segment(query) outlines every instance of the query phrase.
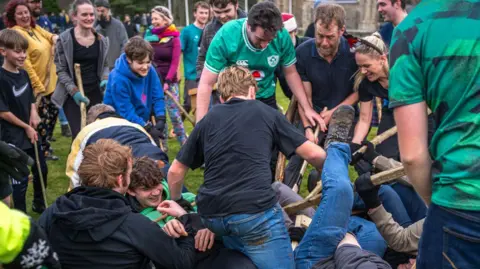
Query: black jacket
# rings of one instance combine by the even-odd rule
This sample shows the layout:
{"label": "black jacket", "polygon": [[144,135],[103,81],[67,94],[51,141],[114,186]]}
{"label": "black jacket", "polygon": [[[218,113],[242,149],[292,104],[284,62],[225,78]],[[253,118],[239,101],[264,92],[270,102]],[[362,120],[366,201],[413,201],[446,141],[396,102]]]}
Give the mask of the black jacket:
{"label": "black jacket", "polygon": [[[208,49],[215,35],[220,29],[223,25],[218,19],[214,18],[211,22],[206,25],[204,29],[200,40],[200,44],[199,53],[197,59],[196,67],[197,75],[197,80],[199,80],[204,67],[205,62]],[[246,18],[247,14],[243,10],[239,9],[237,11],[237,19]]]}
{"label": "black jacket", "polygon": [[[283,67],[282,65],[278,65],[274,73],[275,76],[278,80],[281,86],[283,92],[290,100],[292,96],[292,92],[288,85],[285,75],[283,71]],[[310,39],[309,37],[300,37],[296,36],[296,41],[295,48],[296,48],[301,44],[306,41]]]}
{"label": "black jacket", "polygon": [[176,240],[170,237],[157,225],[138,213],[133,213],[131,208],[126,198],[117,192],[108,189],[82,186],[74,189],[70,192],[58,198],[41,216],[38,222],[45,230],[52,246],[57,253],[63,268],[87,268],[91,269],[122,268],[150,268],[149,262],[152,261],[156,268],[193,268],[195,253],[192,228],[188,223],[184,226],[190,235]]}
{"label": "black jacket", "polygon": [[136,26],[133,22],[131,22],[129,23],[125,22],[123,23],[127,33],[128,38],[130,38],[138,34]]}

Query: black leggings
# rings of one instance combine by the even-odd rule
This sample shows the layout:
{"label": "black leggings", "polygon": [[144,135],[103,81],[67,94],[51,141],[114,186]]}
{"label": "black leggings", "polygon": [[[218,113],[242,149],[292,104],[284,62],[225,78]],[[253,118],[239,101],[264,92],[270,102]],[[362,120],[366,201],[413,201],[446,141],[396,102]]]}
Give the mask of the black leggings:
{"label": "black leggings", "polygon": [[[81,130],[81,117],[80,106],[76,104],[72,97],[69,95],[63,106],[64,111],[66,116],[69,123],[72,134],[72,142]],[[85,94],[90,101],[89,105],[87,108],[87,112],[90,107],[103,102],[103,96],[99,88],[98,90],[93,90]]]}

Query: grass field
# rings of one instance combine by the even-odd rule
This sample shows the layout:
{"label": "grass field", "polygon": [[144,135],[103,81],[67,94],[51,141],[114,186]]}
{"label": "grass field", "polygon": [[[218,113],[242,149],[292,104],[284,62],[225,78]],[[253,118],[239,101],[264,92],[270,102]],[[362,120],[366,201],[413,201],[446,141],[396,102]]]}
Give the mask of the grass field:
{"label": "grass field", "polygon": [[[48,176],[48,186],[47,191],[48,203],[49,205],[55,201],[55,199],[66,192],[69,184],[69,180],[65,174],[65,166],[68,154],[70,150],[71,138],[61,137],[59,124],[55,129],[54,136],[57,140],[52,143],[54,150],[54,154],[61,158],[57,161],[48,161],[48,167],[49,171]],[[186,185],[189,190],[196,193],[203,180],[203,170],[197,169],[198,170],[188,172],[185,182]],[[180,146],[176,139],[169,139],[168,143],[169,147],[168,155],[171,163],[173,161],[180,148]],[[279,105],[285,109],[288,107],[289,99],[284,96],[282,91],[277,88],[277,101]],[[32,190],[33,189],[32,184],[29,184],[29,189],[27,195],[27,210],[35,219],[39,215],[31,211],[31,203],[33,195]],[[188,134],[190,133],[193,127],[187,119],[184,123]],[[306,187],[306,183],[303,183],[300,192],[301,195],[305,197],[307,193]],[[353,168],[349,167],[350,178],[354,179],[357,175]],[[376,127],[370,134],[370,139],[376,132]],[[179,88],[183,91],[183,85]],[[305,177],[307,176],[309,171],[306,172]]]}

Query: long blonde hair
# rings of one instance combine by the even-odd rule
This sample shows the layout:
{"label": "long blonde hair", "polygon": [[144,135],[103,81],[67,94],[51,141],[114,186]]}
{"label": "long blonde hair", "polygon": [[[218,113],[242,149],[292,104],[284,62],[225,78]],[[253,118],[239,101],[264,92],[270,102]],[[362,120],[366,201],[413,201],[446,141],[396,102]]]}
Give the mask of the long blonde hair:
{"label": "long blonde hair", "polygon": [[[382,39],[380,33],[376,32],[371,35],[364,38],[360,39],[360,44],[355,49],[355,53],[360,53],[366,55],[372,56],[373,57],[377,57],[388,54],[388,48]],[[358,91],[361,82],[365,79],[365,75],[358,69],[354,76],[354,91]],[[387,76],[389,76],[389,68],[388,64],[384,65],[384,70]],[[365,42],[361,43],[363,39]],[[379,53],[381,50],[382,54]]]}

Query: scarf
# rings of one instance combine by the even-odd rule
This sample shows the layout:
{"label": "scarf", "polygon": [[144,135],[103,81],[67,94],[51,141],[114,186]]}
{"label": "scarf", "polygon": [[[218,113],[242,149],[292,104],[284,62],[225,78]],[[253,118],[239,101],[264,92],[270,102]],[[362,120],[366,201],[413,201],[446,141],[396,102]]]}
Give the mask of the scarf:
{"label": "scarf", "polygon": [[150,27],[147,31],[144,39],[149,42],[159,42],[164,38],[178,37],[180,36],[180,32],[179,32],[174,24],[171,24],[171,25],[163,27],[157,28],[153,28],[153,26]]}

